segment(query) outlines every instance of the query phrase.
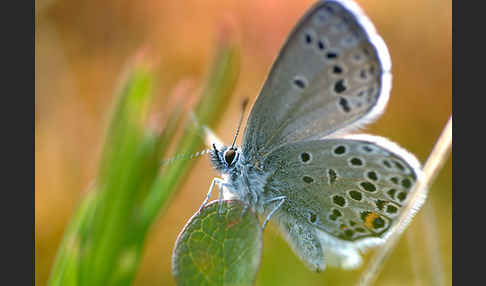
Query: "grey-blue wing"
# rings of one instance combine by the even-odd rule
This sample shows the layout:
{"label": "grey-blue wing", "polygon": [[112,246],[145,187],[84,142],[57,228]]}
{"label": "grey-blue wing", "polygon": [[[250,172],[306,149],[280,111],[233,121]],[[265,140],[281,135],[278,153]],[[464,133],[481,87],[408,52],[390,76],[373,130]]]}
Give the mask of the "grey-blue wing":
{"label": "grey-blue wing", "polygon": [[297,218],[287,213],[277,212],[273,219],[273,220],[277,221],[282,234],[293,250],[306,265],[309,268],[314,271],[322,271],[326,268],[325,254],[319,237],[315,228],[306,224],[300,223]]}
{"label": "grey-blue wing", "polygon": [[414,156],[383,138],[372,136],[355,136],[351,139],[329,139],[300,142],[283,146],[269,154],[264,163],[265,169],[270,172],[264,194],[268,197],[285,196],[287,199],[277,213],[281,213],[281,218],[290,217],[300,225],[315,228],[328,244],[361,246],[369,242],[381,241],[389,235],[390,227],[408,202],[407,197],[413,185],[421,173],[420,165]]}
{"label": "grey-blue wing", "polygon": [[260,93],[251,111],[246,128],[242,147],[246,158],[252,158],[256,153],[261,158],[279,146],[307,139],[320,138],[341,129],[366,123],[382,111],[386,104],[391,86],[391,77],[390,73],[391,63],[387,48],[369,20],[355,3],[348,1],[329,1],[317,2],[302,18],[290,34],[279,54]]}

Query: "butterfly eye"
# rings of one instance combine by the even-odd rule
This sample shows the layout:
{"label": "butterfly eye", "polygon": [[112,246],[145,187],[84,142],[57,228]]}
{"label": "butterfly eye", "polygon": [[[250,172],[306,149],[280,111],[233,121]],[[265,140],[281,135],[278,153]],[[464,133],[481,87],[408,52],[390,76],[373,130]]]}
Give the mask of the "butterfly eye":
{"label": "butterfly eye", "polygon": [[228,166],[230,166],[233,162],[234,159],[236,155],[236,151],[233,149],[228,149],[224,154],[224,158]]}

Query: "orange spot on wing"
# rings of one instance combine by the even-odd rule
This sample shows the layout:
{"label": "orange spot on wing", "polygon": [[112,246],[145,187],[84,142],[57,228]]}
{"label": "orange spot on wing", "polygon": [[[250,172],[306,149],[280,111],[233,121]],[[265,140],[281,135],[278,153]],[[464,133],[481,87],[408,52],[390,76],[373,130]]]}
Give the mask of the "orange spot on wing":
{"label": "orange spot on wing", "polygon": [[373,229],[373,223],[375,219],[379,217],[379,215],[373,212],[370,212],[365,218],[365,223],[364,221],[365,226],[369,229]]}

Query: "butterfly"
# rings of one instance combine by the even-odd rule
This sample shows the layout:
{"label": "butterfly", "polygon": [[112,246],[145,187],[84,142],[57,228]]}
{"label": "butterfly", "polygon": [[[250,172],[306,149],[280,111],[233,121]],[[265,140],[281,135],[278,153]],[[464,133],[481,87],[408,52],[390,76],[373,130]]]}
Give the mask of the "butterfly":
{"label": "butterfly", "polygon": [[296,254],[311,270],[322,271],[328,265],[351,269],[360,266],[362,259],[359,252],[365,248],[383,243],[390,234],[391,226],[404,208],[411,188],[421,175],[420,163],[414,156],[394,143],[382,137],[349,133],[377,118],[385,108],[391,88],[391,62],[387,47],[371,22],[355,2],[344,0],[319,1],[309,9],[292,30],[275,61],[249,116],[243,138],[242,146],[213,146],[209,156],[212,164],[223,178],[213,178],[204,206],[216,185],[225,190],[264,217],[263,228],[272,219]]}

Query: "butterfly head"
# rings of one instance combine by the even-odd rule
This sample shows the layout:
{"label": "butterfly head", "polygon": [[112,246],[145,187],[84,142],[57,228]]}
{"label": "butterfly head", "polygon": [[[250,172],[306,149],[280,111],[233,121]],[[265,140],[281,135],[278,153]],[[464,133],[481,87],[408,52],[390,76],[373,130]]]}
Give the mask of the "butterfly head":
{"label": "butterfly head", "polygon": [[223,146],[219,151],[215,144],[213,144],[213,148],[210,153],[210,158],[213,165],[215,169],[223,173],[227,173],[231,171],[235,167],[238,160],[240,156],[240,152],[237,147],[233,146],[231,147]]}

